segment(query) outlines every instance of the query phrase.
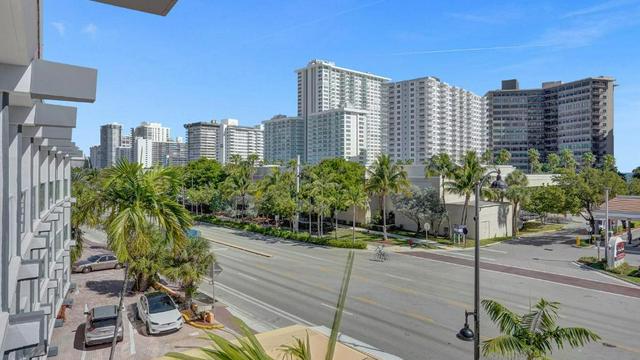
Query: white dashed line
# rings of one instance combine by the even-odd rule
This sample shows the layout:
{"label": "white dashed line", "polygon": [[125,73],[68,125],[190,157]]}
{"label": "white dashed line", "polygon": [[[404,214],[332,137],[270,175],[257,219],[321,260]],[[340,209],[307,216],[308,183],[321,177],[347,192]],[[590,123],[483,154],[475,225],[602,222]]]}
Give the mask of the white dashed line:
{"label": "white dashed line", "polygon": [[135,342],[134,335],[134,330],[132,325],[130,321],[128,321],[129,336],[130,344],[130,354],[132,355],[136,354]]}
{"label": "white dashed line", "polygon": [[250,275],[242,273],[243,272],[237,272],[237,274],[243,277],[250,279],[254,281],[258,281],[258,279]]}
{"label": "white dashed line", "polygon": [[412,282],[415,280],[404,277],[398,276],[391,274],[385,273],[384,275],[389,277],[398,279],[407,281]]}
{"label": "white dashed line", "polygon": [[[333,306],[329,305],[325,303],[320,303],[321,306],[328,308],[335,311],[337,309]],[[348,311],[343,309],[343,313],[347,315],[353,316],[354,314]]]}

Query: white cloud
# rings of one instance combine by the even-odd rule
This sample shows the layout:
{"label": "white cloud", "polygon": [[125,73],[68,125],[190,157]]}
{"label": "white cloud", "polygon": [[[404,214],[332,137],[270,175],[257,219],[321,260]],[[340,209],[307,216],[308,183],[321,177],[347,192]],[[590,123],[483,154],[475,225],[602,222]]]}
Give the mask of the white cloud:
{"label": "white cloud", "polygon": [[98,28],[95,24],[91,23],[88,23],[82,30],[82,32],[89,35],[92,39],[95,38],[96,34],[97,34]]}
{"label": "white cloud", "polygon": [[567,13],[560,17],[562,18],[566,18],[582,16],[595,14],[608,11],[623,6],[639,2],[636,0],[610,0],[588,7],[577,9]]}
{"label": "white cloud", "polygon": [[51,24],[56,30],[59,34],[60,36],[64,36],[65,34],[66,28],[64,23],[62,22],[52,22]]}

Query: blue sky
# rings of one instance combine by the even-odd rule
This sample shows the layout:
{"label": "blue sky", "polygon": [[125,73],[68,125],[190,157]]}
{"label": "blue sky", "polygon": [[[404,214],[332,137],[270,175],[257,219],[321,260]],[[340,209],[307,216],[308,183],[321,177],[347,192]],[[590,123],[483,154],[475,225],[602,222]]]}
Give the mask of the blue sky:
{"label": "blue sky", "polygon": [[328,1],[294,0],[180,0],[167,17],[155,16],[83,0],[50,0],[45,2],[44,23],[44,55],[49,60],[92,67],[99,69],[97,99],[94,104],[78,104],[78,124],[73,138],[84,151],[99,141],[99,124],[118,122],[129,128],[143,121],[160,122],[172,128],[172,136],[184,134],[183,123],[232,117],[247,125],[257,124],[275,114],[296,114],[296,79],[294,71],[315,58],[330,60],[341,66],[374,73],[399,80],[431,75],[479,94],[499,87],[502,79],[519,78],[521,87],[538,87],[542,81],[559,80],[568,81],[591,76],[608,75],[617,78],[615,102],[615,153],[620,170],[628,171],[640,164],[636,151],[640,122],[640,0],[584,1],[513,1],[509,2],[471,1],[332,0]]}

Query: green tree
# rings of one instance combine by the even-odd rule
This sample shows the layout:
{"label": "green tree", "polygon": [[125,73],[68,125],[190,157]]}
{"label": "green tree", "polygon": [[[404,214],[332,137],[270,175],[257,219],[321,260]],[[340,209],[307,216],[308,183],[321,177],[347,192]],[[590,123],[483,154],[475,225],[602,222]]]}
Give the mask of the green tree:
{"label": "green tree", "polygon": [[610,154],[607,154],[602,157],[602,162],[603,164],[602,169],[606,171],[617,172],[616,162],[614,157]]}
{"label": "green tree", "polygon": [[265,215],[274,216],[276,219],[276,226],[280,226],[279,219],[288,219],[291,225],[293,222],[293,218],[296,212],[295,174],[291,168],[283,171],[278,168],[274,168],[271,173],[263,178],[258,184],[256,194],[256,199],[260,213]]}
{"label": "green tree", "polygon": [[72,264],[78,260],[82,254],[84,246],[84,237],[81,227],[90,224],[89,214],[81,210],[86,203],[91,201],[99,185],[99,173],[96,169],[80,168],[73,168],[71,175],[71,196],[75,198],[76,202],[72,204],[70,225],[71,227],[71,235],[76,244],[71,250],[70,255]]}
{"label": "green tree", "polygon": [[162,269],[162,273],[169,279],[173,281],[180,281],[185,292],[185,307],[190,308],[193,296],[196,292],[199,284],[207,273],[215,261],[215,257],[212,251],[211,253],[209,241],[200,237],[189,237],[187,242],[178,253],[168,259],[168,264]]}
{"label": "green tree", "polygon": [[640,194],[640,179],[638,178],[633,178],[628,184],[628,194],[631,195],[639,196]]}
{"label": "green tree", "polygon": [[138,256],[131,258],[129,262],[129,270],[130,276],[134,278],[134,290],[143,292],[147,290],[149,286],[158,280],[158,275],[165,265],[171,251],[165,244],[159,231],[150,226],[149,231],[152,237],[150,250]]}
{"label": "green tree", "polygon": [[510,152],[506,149],[501,149],[498,153],[495,159],[495,164],[498,165],[506,165],[510,162],[512,157]]}
{"label": "green tree", "polygon": [[581,155],[581,163],[582,167],[593,167],[594,164],[596,160],[594,155],[590,152],[586,152]]}
{"label": "green tree", "polygon": [[364,209],[368,207],[369,203],[369,199],[367,193],[362,185],[359,186],[355,185],[354,186],[348,187],[345,192],[345,204],[350,207],[352,207],[352,233],[353,241],[355,244],[356,237],[356,233],[355,229],[356,225],[356,209]]}
{"label": "green tree", "polygon": [[384,240],[388,240],[386,224],[387,223],[386,198],[388,195],[405,191],[409,186],[409,182],[407,178],[407,174],[403,167],[391,161],[390,157],[386,154],[381,154],[375,161],[372,167],[368,169],[369,177],[366,188],[368,192],[378,194],[380,198],[382,212],[383,226],[383,232]]}
{"label": "green tree", "polygon": [[480,158],[481,163],[487,165],[491,165],[493,162],[493,152],[491,149],[487,149],[482,153],[481,160]]}
{"label": "green tree", "polygon": [[478,183],[482,178],[484,171],[475,152],[469,150],[465,155],[462,166],[457,168],[453,173],[452,180],[445,183],[448,192],[449,191],[460,196],[464,196],[465,200],[461,218],[461,224],[466,224],[468,207],[471,196],[474,192],[476,183]]}
{"label": "green tree", "polygon": [[[86,211],[92,225],[102,224],[107,234],[107,244],[121,262],[125,264],[125,275],[121,290],[118,311],[118,323],[120,323],[122,303],[129,277],[129,262],[151,250],[154,238],[150,228],[153,224],[163,235],[163,243],[176,250],[182,247],[186,242],[185,231],[191,226],[192,220],[187,210],[176,201],[181,182],[177,172],[171,168],[155,168],[145,171],[140,164],[119,160],[113,167],[103,170],[104,177],[99,190],[95,192],[91,200],[84,203],[80,211]],[[111,353],[113,358],[116,339],[115,333]]]}
{"label": "green tree", "polygon": [[561,172],[555,179],[565,195],[567,199],[567,203],[566,210],[575,215],[580,215],[589,222],[593,232],[595,233],[595,220],[593,215],[593,211],[604,202],[604,192],[605,188],[610,188],[610,197],[612,198],[620,194],[625,194],[627,190],[627,186],[625,182],[616,172],[593,168],[584,168],[577,172],[569,170]]}
{"label": "green tree", "polygon": [[635,179],[640,179],[640,167],[637,167],[633,169],[632,173],[632,177]]}
{"label": "green tree", "polygon": [[560,155],[561,164],[564,169],[575,169],[577,164],[572,150],[567,148],[565,148],[560,151],[559,157]]}
{"label": "green tree", "polygon": [[505,193],[505,197],[510,200],[513,206],[512,215],[512,231],[513,237],[516,237],[518,233],[518,225],[517,221],[519,217],[520,205],[526,202],[529,196],[528,180],[525,174],[519,170],[515,170],[506,176],[505,181],[508,185],[508,187]]}
{"label": "green tree", "polygon": [[[423,188],[411,187],[409,191],[405,193],[394,194],[392,197],[395,208],[406,217],[416,223],[416,235],[421,231],[422,225],[434,221],[441,219],[444,215],[444,207],[440,201],[438,193],[434,188],[429,187]],[[424,226],[426,232],[428,227]]]}
{"label": "green tree", "polygon": [[241,213],[241,218],[245,219],[246,213],[248,206],[248,198],[255,190],[255,185],[253,181],[253,177],[255,173],[255,167],[259,158],[254,154],[250,154],[247,159],[243,159],[238,155],[233,155],[225,168],[225,172],[228,176],[221,185],[224,194],[226,194],[227,198],[232,200],[234,204],[234,212],[237,212],[238,206],[238,199],[240,199]]}
{"label": "green tree", "polygon": [[547,155],[546,171],[550,173],[556,173],[560,167],[561,160],[559,155],[555,153],[551,153]]}
{"label": "green tree", "polygon": [[547,360],[554,347],[562,349],[567,345],[573,348],[582,347],[588,343],[597,341],[601,338],[590,330],[578,327],[562,327],[557,324],[559,304],[558,302],[549,302],[541,298],[532,310],[523,315],[516,314],[496,301],[484,299],[482,305],[492,321],[497,325],[501,335],[483,342],[482,351],[484,356],[496,355],[508,358],[522,358],[528,360]]}
{"label": "green tree", "polygon": [[212,159],[200,158],[199,159],[188,162],[185,166],[181,168],[183,183],[186,188],[190,189],[203,188],[210,185],[216,186],[224,180],[225,176],[222,166],[218,161]]}
{"label": "green tree", "polygon": [[530,191],[528,201],[523,204],[523,209],[539,216],[542,223],[546,222],[546,218],[549,213],[558,214],[565,212],[567,210],[566,205],[567,200],[564,191],[558,186],[546,186],[531,188]]}
{"label": "green tree", "polygon": [[[448,222],[448,228],[452,230],[451,221],[446,211],[446,203],[445,199],[446,189],[446,180],[451,178],[457,166],[452,161],[447,153],[434,154],[425,167],[425,177],[438,176],[441,187],[440,194],[441,192],[441,201],[442,205],[445,210],[444,216]],[[492,162],[493,154],[491,150],[487,149],[483,154],[482,163],[488,164]]]}
{"label": "green tree", "polygon": [[528,156],[529,168],[530,173],[534,174],[536,173],[540,173],[542,170],[542,165],[540,161],[540,154],[538,150],[534,148],[530,148],[527,152]]}

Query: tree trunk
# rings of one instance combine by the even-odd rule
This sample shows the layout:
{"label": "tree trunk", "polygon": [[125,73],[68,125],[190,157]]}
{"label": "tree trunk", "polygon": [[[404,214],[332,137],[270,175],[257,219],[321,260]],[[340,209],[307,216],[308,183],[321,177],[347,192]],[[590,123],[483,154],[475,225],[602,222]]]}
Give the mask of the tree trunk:
{"label": "tree trunk", "polygon": [[388,239],[387,235],[386,222],[386,205],[385,196],[383,193],[382,198],[382,205],[383,212],[382,216],[383,220],[383,238],[386,242]]}
{"label": "tree trunk", "polygon": [[356,240],[355,233],[355,228],[356,212],[356,208],[354,205],[353,209],[352,230],[353,242],[355,245],[355,238]]}
{"label": "tree trunk", "polygon": [[317,216],[317,237],[320,238],[320,213],[318,213]]}
{"label": "tree trunk", "polygon": [[[471,196],[467,194],[466,196],[465,194],[465,199],[463,211],[462,216],[462,225],[466,226],[467,216],[467,208],[469,203],[470,197]],[[478,201],[478,199],[475,200]]]}
{"label": "tree trunk", "polygon": [[338,224],[337,213],[337,209],[334,210],[335,228],[335,240],[338,240]]}
{"label": "tree trunk", "polygon": [[118,336],[117,336],[119,325],[122,321],[122,312],[121,310],[123,305],[123,301],[124,295],[126,291],[128,281],[129,273],[129,263],[125,262],[124,270],[125,274],[120,294],[119,303],[117,310],[117,314],[116,325],[114,331],[113,339],[112,341],[110,353],[109,360],[113,360],[114,358],[116,345]]}
{"label": "tree trunk", "polygon": [[516,238],[518,234],[517,224],[518,204],[517,202],[514,202],[514,205],[512,217],[512,232],[513,238]]}

